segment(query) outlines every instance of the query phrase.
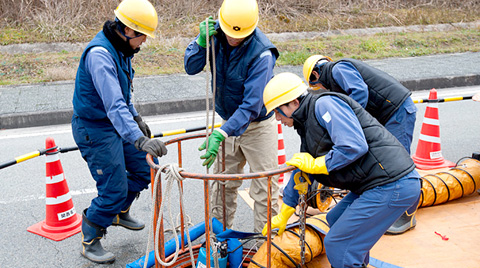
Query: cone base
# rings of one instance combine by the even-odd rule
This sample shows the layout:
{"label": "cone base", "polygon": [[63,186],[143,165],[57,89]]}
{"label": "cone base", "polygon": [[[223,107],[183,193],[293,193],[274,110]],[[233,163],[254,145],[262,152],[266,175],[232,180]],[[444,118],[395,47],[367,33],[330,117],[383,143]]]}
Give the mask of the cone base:
{"label": "cone base", "polygon": [[55,241],[60,241],[64,239],[74,235],[80,232],[81,230],[82,217],[78,214],[76,214],[72,217],[75,217],[75,221],[67,226],[55,227],[46,225],[46,220],[37,223],[27,228],[27,231]]}
{"label": "cone base", "polygon": [[417,169],[424,170],[429,170],[443,168],[448,168],[456,166],[456,164],[450,161],[443,158],[441,158],[433,160],[428,159],[420,158],[413,154],[412,158],[415,164]]}

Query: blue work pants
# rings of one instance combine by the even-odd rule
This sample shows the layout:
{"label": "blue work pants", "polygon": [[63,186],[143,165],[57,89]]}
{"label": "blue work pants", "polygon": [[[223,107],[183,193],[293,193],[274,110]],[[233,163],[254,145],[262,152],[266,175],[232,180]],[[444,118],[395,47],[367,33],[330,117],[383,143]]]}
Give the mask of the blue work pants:
{"label": "blue work pants", "polygon": [[385,127],[388,131],[396,137],[405,148],[410,155],[410,150],[412,141],[416,118],[416,113],[417,109],[412,99],[408,97],[395,113],[391,116],[387,122],[386,121]]}
{"label": "blue work pants", "polygon": [[146,153],[138,150],[130,143],[122,139],[109,121],[92,121],[84,120],[74,116],[72,119],[72,130],[74,139],[78,146],[83,158],[87,162],[90,172],[96,183],[98,194],[91,202],[91,204],[87,211],[87,218],[92,222],[105,228],[111,225],[113,218],[119,213],[129,207],[138,193],[144,189],[147,189],[150,182],[150,168],[146,160]]}
{"label": "blue work pants", "polygon": [[361,267],[369,262],[369,251],[387,230],[405,211],[416,203],[420,194],[420,177],[416,171],[413,171],[406,176],[394,182],[379,186],[364,192],[360,195],[351,192],[344,197],[327,215],[327,220],[330,226],[330,230],[327,234],[324,241],[327,257],[332,267]]}

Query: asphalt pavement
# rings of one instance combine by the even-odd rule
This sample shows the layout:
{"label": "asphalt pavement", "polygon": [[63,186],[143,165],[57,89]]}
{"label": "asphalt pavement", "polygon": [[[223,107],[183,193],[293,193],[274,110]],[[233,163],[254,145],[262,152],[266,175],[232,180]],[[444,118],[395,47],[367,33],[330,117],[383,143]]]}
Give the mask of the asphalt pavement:
{"label": "asphalt pavement", "polygon": [[[72,115],[72,99],[74,88],[74,80],[48,83],[8,86],[0,86],[0,129],[8,129],[69,123]],[[461,53],[402,58],[390,58],[378,60],[368,60],[367,63],[390,74],[412,91],[467,86],[480,85],[480,52]],[[206,92],[206,72],[195,75],[178,74],[144,77],[135,77],[134,82],[134,92],[136,108],[141,115],[148,116],[205,110]],[[287,72],[292,72],[302,76],[302,66],[283,66],[274,68],[274,73]]]}

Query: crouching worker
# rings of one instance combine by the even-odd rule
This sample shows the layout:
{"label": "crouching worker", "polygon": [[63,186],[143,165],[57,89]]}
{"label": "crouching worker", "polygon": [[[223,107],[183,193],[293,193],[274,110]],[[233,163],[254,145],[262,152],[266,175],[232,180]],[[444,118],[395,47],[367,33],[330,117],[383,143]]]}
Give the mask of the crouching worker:
{"label": "crouching worker", "polygon": [[[328,56],[318,55],[314,55],[305,60],[303,71],[304,77],[312,89],[319,88],[323,88],[335,92],[346,94],[356,101],[383,125],[391,133],[396,137],[409,153],[412,141],[416,117],[416,113],[417,109],[411,98],[411,92],[397,80],[388,74],[361,61],[353,59],[344,59],[334,62]],[[413,229],[416,225],[416,216],[417,206],[415,205],[407,210],[387,231],[386,234],[401,234]]]}
{"label": "crouching worker", "polygon": [[[331,229],[325,237],[325,248],[327,257],[332,267],[366,267],[369,262],[369,251],[385,232],[406,210],[417,202],[420,192],[420,177],[410,156],[399,141],[356,102],[346,95],[332,92],[324,92],[316,95],[307,93],[307,86],[297,75],[290,73],[282,73],[275,76],[267,85],[264,92],[264,102],[268,112],[274,109],[276,118],[285,125],[296,129],[301,138],[301,153],[296,153],[287,163],[309,174],[310,180],[314,179],[326,186],[350,190],[349,194],[342,199],[326,216]],[[279,235],[284,230],[288,219],[293,214],[298,201],[298,192],[292,188],[295,182],[291,181],[284,190],[284,203],[279,214],[272,219],[272,228],[279,228]],[[262,234],[266,234],[266,226]]]}
{"label": "crouching worker", "polygon": [[158,19],[157,14],[152,4],[146,0],[123,0],[115,11],[116,20],[106,22],[101,30],[87,46],[81,58],[77,73],[73,101],[72,131],[74,139],[96,182],[98,196],[93,199],[89,208],[83,211],[82,232],[82,255],[95,263],[109,263],[115,261],[115,255],[103,249],[100,240],[110,225],[118,225],[133,230],[142,230],[146,224],[133,218],[129,212],[131,204],[141,191],[148,188],[150,181],[150,168],[146,161],[147,152],[157,158],[167,154],[167,149],[161,140],[151,139],[151,133],[149,128],[136,111],[131,100],[132,81],[134,72],[131,65],[131,59],[148,36],[153,38]]}

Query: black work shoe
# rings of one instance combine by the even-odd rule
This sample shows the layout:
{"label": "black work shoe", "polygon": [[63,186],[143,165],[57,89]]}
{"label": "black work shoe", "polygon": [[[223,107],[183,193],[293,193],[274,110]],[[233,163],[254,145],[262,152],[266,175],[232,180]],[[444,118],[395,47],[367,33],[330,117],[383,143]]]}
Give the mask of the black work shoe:
{"label": "black work shoe", "polygon": [[92,222],[90,222],[86,216],[86,209],[83,213],[82,224],[82,249],[81,254],[88,259],[93,262],[98,263],[112,263],[116,260],[114,254],[103,249],[100,240],[104,235],[106,233],[106,229]]}
{"label": "black work shoe", "polygon": [[134,219],[134,218],[129,215],[129,210],[125,211],[127,212],[120,212],[122,213],[116,215],[112,222],[112,225],[117,226],[121,226],[128,229],[133,230],[142,230],[145,226],[145,225],[142,221]]}
{"label": "black work shoe", "polygon": [[394,235],[402,234],[415,227],[416,226],[416,222],[415,213],[408,215],[406,211],[386,232],[385,234]]}

